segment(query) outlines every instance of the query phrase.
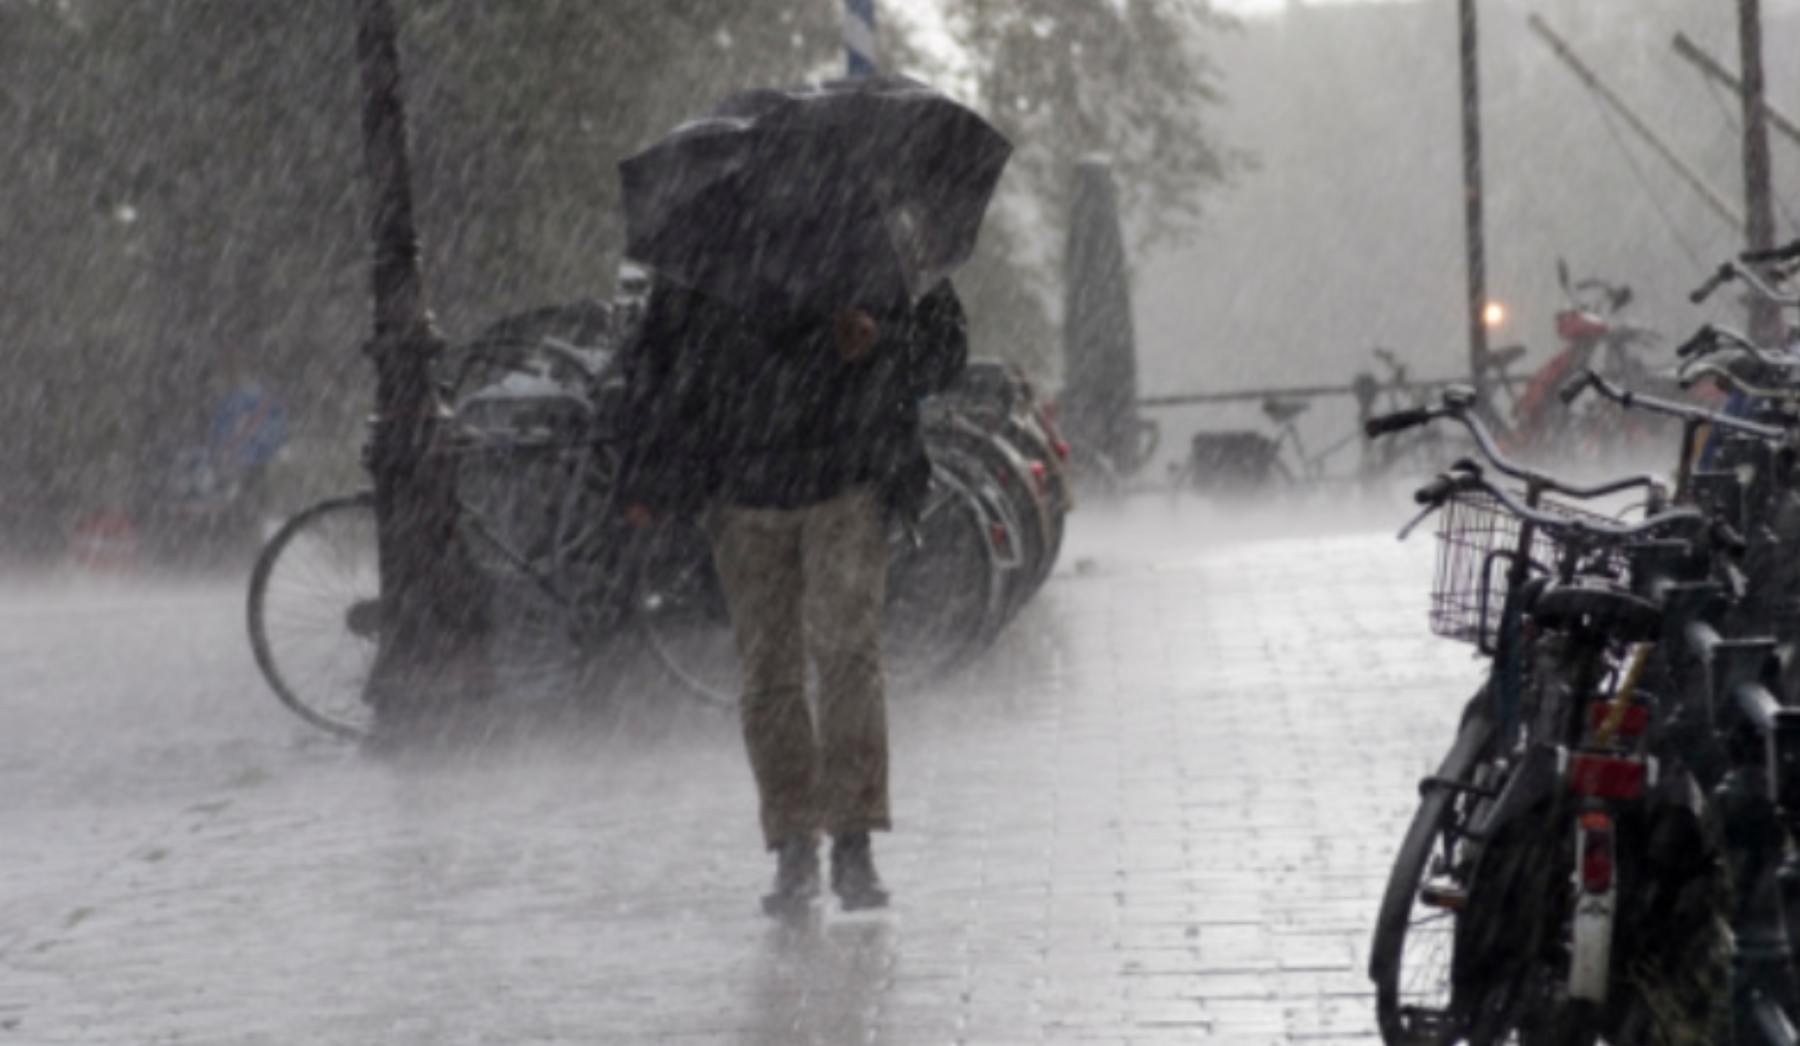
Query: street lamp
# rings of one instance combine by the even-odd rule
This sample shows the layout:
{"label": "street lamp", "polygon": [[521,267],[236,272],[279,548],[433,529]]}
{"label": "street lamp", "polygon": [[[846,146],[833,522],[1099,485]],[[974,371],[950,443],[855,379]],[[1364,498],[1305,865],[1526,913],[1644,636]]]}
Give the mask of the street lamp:
{"label": "street lamp", "polygon": [[379,644],[365,694],[385,728],[416,726],[453,699],[485,695],[488,685],[485,644],[487,599],[457,539],[454,473],[445,455],[432,453],[441,443],[437,401],[431,383],[432,364],[446,348],[426,309],[414,221],[395,15],[390,0],[359,0],[357,54],[363,92],[362,131],[372,205],[374,334],[365,348],[376,370],[375,408],[365,462],[374,480],[381,590]]}

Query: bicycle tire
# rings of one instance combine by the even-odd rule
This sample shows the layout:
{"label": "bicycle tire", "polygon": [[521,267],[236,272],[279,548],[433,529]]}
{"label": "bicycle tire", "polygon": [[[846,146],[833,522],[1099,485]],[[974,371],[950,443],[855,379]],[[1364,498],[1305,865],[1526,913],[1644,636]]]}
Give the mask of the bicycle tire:
{"label": "bicycle tire", "polygon": [[933,462],[933,488],[918,523],[919,546],[890,549],[884,646],[885,660],[895,666],[896,683],[902,686],[939,676],[966,662],[992,638],[1001,614],[1004,577],[992,544],[987,514],[976,496],[942,462]]}
{"label": "bicycle tire", "polygon": [[[247,624],[252,651],[259,669],[281,703],[310,724],[338,736],[353,739],[366,736],[373,725],[374,713],[362,695],[375,655],[380,592],[373,492],[363,492],[319,501],[290,517],[263,546],[252,569],[247,598]],[[303,536],[339,546],[336,556],[318,557],[310,572],[302,555]],[[366,548],[355,547],[367,536]]]}
{"label": "bicycle tire", "polygon": [[742,678],[723,592],[712,564],[710,545],[696,523],[675,520],[644,544],[644,553],[632,567],[630,626],[656,669],[684,695],[718,707],[733,707],[739,702]]}
{"label": "bicycle tire", "polygon": [[[920,536],[928,544],[917,551],[890,547],[886,606],[884,610],[884,668],[895,689],[905,691],[960,665],[991,640],[1001,613],[1002,578],[989,537],[988,514],[954,472],[934,461],[934,490],[947,491],[942,498],[928,501]],[[741,670],[707,541],[692,524],[678,524],[688,529],[665,535],[639,563],[632,584],[631,627],[661,673],[685,695],[718,707],[735,707],[741,694]],[[927,574],[917,556],[931,557],[956,550],[957,559],[930,564],[940,568]],[[923,635],[903,631],[919,618],[907,614],[913,606],[926,617]],[[943,592],[937,585],[946,578],[961,585],[957,593]],[[908,641],[896,650],[895,643],[903,637]]]}
{"label": "bicycle tire", "polygon": [[1040,580],[1048,577],[1059,560],[1065,534],[1067,515],[1073,505],[1066,462],[1060,458],[1049,436],[1035,421],[1024,421],[1010,415],[1001,429],[1001,434],[1021,451],[1029,461],[1036,461],[1042,470],[1042,495],[1047,535]]}
{"label": "bicycle tire", "polygon": [[[1420,942],[1414,917],[1420,894],[1443,844],[1455,845],[1460,827],[1469,820],[1467,808],[1457,800],[1468,794],[1455,787],[1438,786],[1422,789],[1422,798],[1397,854],[1378,913],[1370,952],[1369,973],[1376,986],[1377,1023],[1386,1046],[1435,1046],[1448,1040],[1444,1037],[1452,1017],[1449,1006],[1449,972],[1455,916],[1450,908],[1432,917],[1433,925],[1444,923],[1440,951],[1433,955],[1443,963],[1441,971],[1431,969],[1429,960],[1419,964],[1419,973],[1436,981],[1427,987],[1406,984],[1409,936],[1416,956]],[[1465,716],[1455,741],[1432,779],[1456,786],[1473,786],[1478,769],[1489,757],[1494,734],[1492,722],[1478,711]],[[1442,993],[1442,1007],[1423,1006],[1408,1001],[1428,990]],[[1479,692],[1471,707],[1484,700]]]}
{"label": "bicycle tire", "polygon": [[[461,433],[452,449],[460,506],[473,565],[501,583],[520,572],[541,578],[558,575],[566,565],[591,556],[600,534],[617,469],[615,454],[594,436],[599,424],[598,403],[603,376],[571,347],[526,339],[492,339],[460,348],[451,395]],[[509,377],[532,375],[532,391],[524,396],[502,392]],[[557,317],[555,310],[540,310],[538,319]],[[552,385],[546,373],[558,374],[561,385]]]}
{"label": "bicycle tire", "polygon": [[989,486],[1004,503],[994,506],[1007,525],[1006,532],[1015,545],[1021,566],[1008,574],[1001,624],[1015,616],[1048,576],[1053,562],[1050,553],[1054,530],[1045,496],[1040,494],[1025,457],[1014,447],[1000,437],[977,430],[942,427],[926,433],[934,457],[945,457],[973,492]]}
{"label": "bicycle tire", "polygon": [[1002,477],[996,475],[989,458],[969,452],[964,444],[950,444],[933,449],[933,465],[958,482],[983,523],[988,561],[993,572],[996,589],[995,604],[980,633],[982,646],[992,641],[1030,597],[1041,581],[1034,571],[1033,550],[1029,532],[1036,522],[1022,515],[1018,499],[1008,493]]}

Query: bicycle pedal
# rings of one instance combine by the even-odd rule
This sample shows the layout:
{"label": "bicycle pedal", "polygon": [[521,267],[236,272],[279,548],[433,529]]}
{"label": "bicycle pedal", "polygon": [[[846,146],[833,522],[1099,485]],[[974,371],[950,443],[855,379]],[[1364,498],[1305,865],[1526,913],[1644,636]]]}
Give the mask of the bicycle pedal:
{"label": "bicycle pedal", "polygon": [[1441,884],[1426,884],[1420,888],[1418,901],[1426,906],[1459,913],[1466,908],[1468,896],[1466,891],[1457,887]]}

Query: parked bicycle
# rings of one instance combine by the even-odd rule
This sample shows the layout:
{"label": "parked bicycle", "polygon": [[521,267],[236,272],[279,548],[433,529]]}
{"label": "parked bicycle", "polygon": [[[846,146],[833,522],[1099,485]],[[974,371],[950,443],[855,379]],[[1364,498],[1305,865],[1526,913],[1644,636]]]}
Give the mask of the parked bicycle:
{"label": "parked bicycle", "polygon": [[1329,461],[1358,439],[1358,433],[1351,433],[1316,451],[1309,449],[1297,422],[1311,409],[1308,400],[1265,397],[1259,407],[1274,431],[1243,430],[1199,431],[1191,437],[1187,457],[1169,467],[1173,490],[1215,495],[1238,496],[1286,489],[1302,482],[1313,482],[1326,478]]}
{"label": "parked bicycle", "polygon": [[[1388,1043],[1794,1043],[1800,992],[1789,950],[1800,915],[1800,714],[1792,671],[1800,577],[1800,372],[1787,355],[1707,327],[1680,350],[1687,378],[1719,380],[1742,399],[1730,413],[1627,388],[1588,368],[1558,394],[1568,405],[1590,388],[1615,404],[1681,428],[1672,509],[1652,495],[1645,519],[1633,524],[1572,519],[1532,498],[1555,489],[1565,498],[1623,489],[1635,479],[1576,489],[1504,460],[1464,396],[1373,420],[1371,432],[1402,430],[1447,417],[1463,423],[1493,467],[1526,485],[1523,496],[1511,495],[1466,461],[1419,493],[1427,512],[1443,509],[1434,628],[1475,641],[1492,659],[1488,682],[1466,708],[1458,738],[1437,774],[1428,779],[1382,904],[1370,960],[1382,1035]],[[1728,264],[1702,292],[1735,277],[1786,306],[1800,303]],[[1474,496],[1517,528],[1490,528],[1469,510]],[[1800,260],[1799,242],[1774,257],[1743,261]],[[1454,612],[1476,591],[1474,618]],[[1710,431],[1710,457],[1693,453]]]}
{"label": "parked bicycle", "polygon": [[1471,460],[1463,462],[1418,493],[1425,515],[1440,511],[1438,574],[1432,594],[1432,630],[1472,644],[1491,660],[1488,681],[1466,707],[1457,741],[1437,773],[1421,784],[1422,802],[1400,850],[1378,917],[1370,964],[1383,1036],[1390,1043],[1591,1042],[1608,1018],[1604,1006],[1617,984],[1612,962],[1620,879],[1627,844],[1649,831],[1663,811],[1652,799],[1653,765],[1643,735],[1652,696],[1639,689],[1631,655],[1659,624],[1657,606],[1632,588],[1630,549],[1652,539],[1691,541],[1705,519],[1691,508],[1670,509],[1627,524],[1576,510],[1571,503],[1655,487],[1649,476],[1582,487],[1520,465],[1501,454],[1467,390],[1451,390],[1439,405],[1373,419],[1372,436],[1449,418],[1463,426],[1492,468],[1523,486],[1515,494]]}
{"label": "parked bicycle", "polygon": [[1635,388],[1673,393],[1674,385],[1658,377],[1644,362],[1641,354],[1661,341],[1659,333],[1625,319],[1624,311],[1636,298],[1631,286],[1596,277],[1572,278],[1565,262],[1558,258],[1555,271],[1566,304],[1555,313],[1555,328],[1561,348],[1533,372],[1512,406],[1511,430],[1502,443],[1511,453],[1532,460],[1593,461],[1623,454],[1652,454],[1667,441],[1668,428],[1644,417],[1622,418],[1607,412],[1585,412],[1564,401],[1558,394],[1589,368]]}
{"label": "parked bicycle", "polygon": [[1062,438],[1050,404],[1040,399],[1035,389],[1019,367],[994,360],[971,360],[961,379],[937,399],[942,411],[973,423],[1004,444],[1017,449],[1026,462],[1035,493],[1043,503],[1047,532],[1047,550],[1034,573],[1035,583],[1041,584],[1060,554],[1068,514],[1074,507],[1070,445]]}
{"label": "parked bicycle", "polygon": [[[620,386],[606,333],[586,306],[577,314],[552,311],[491,330],[447,360],[439,391],[451,422],[445,444],[431,451],[457,459],[459,534],[492,584],[506,645],[499,657],[512,680],[543,672],[567,674],[557,658],[604,659],[631,643],[689,695],[717,703],[736,702],[736,661],[708,543],[697,521],[678,519],[642,534],[620,522],[610,503],[617,444],[607,427]],[[359,736],[372,724],[361,694],[377,641],[379,580],[374,557],[374,498],[365,492],[331,499],[296,513],[266,544],[252,572],[248,612],[252,649],[276,696],[307,721],[339,735]],[[1013,583],[1024,565],[1019,548],[1045,524],[1013,499],[990,457],[971,459],[965,443],[928,439],[934,462],[930,489],[917,527],[890,533],[887,634],[892,674],[902,686],[957,665],[988,641],[1025,594]],[[1015,483],[1035,488],[1032,470],[1014,456]]]}

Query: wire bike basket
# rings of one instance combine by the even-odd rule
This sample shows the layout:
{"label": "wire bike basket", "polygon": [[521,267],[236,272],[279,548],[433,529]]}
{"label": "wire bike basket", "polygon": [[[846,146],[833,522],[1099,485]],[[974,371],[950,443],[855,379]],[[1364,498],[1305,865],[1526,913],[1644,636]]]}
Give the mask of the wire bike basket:
{"label": "wire bike basket", "polygon": [[[1508,591],[1508,574],[1520,551],[1519,540],[1522,521],[1485,490],[1458,492],[1445,503],[1437,521],[1437,557],[1429,609],[1430,629],[1437,636],[1475,644],[1482,651],[1491,653],[1495,649]],[[1552,571],[1569,550],[1562,539],[1540,527],[1534,529],[1529,549],[1525,550],[1529,574],[1544,574]],[[1626,563],[1623,549],[1602,547],[1576,550],[1585,554],[1582,570],[1622,577]],[[1616,523],[1608,517],[1546,501],[1538,509],[1578,522]]]}

